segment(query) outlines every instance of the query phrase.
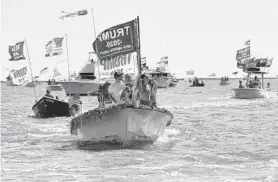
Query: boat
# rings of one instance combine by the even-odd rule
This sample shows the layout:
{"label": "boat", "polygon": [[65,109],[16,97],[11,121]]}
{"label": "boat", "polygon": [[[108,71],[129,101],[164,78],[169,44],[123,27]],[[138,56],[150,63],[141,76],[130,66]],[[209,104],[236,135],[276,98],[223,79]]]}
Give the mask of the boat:
{"label": "boat", "polygon": [[66,97],[65,92],[62,86],[57,84],[51,84],[46,87],[46,90],[50,91],[50,93],[52,97],[46,96],[44,96],[38,101],[33,105],[32,109],[36,117],[40,118],[59,117],[64,117],[75,116],[79,113],[80,109],[80,104],[82,104],[78,95],[75,95],[69,98]]}
{"label": "boat", "polygon": [[158,84],[158,88],[163,88],[172,87],[176,86],[177,82],[174,81],[173,77],[172,77],[170,72],[160,71],[161,70],[157,70],[155,71],[146,73],[149,74],[152,78],[152,79],[156,80],[156,81]]}
{"label": "boat", "polygon": [[92,61],[88,62],[90,63],[85,64],[79,72],[78,75],[79,75],[75,80],[67,81],[57,81],[58,84],[61,84],[64,89],[66,93],[66,95],[69,95],[78,94],[82,96],[87,96],[89,92],[93,92],[97,91],[100,83],[97,82],[95,74],[95,63]]}
{"label": "boat", "polygon": [[204,84],[202,80],[201,84],[197,78],[195,78],[192,83],[194,84],[190,85],[190,87],[204,87],[205,86],[205,82]]}
{"label": "boat", "polygon": [[222,86],[225,85],[229,85],[230,84],[229,79],[228,77],[224,77],[224,79],[222,76],[220,83],[218,83]]}
{"label": "boat", "polygon": [[221,80],[219,84],[222,85],[229,85],[231,83],[229,81]]}
{"label": "boat", "polygon": [[[268,96],[271,91],[267,91],[264,87],[264,75],[268,73],[268,71],[271,66],[273,59],[263,58],[254,58],[256,57],[251,58],[250,53],[250,46],[248,47],[237,51],[237,67],[244,70],[242,71],[247,74],[245,88],[233,88],[232,90],[234,93],[234,97],[237,99],[251,99],[264,98]],[[252,84],[251,77],[253,75],[261,75],[261,81],[262,82],[256,83],[257,85]]]}
{"label": "boat", "polygon": [[[71,134],[76,135],[81,134],[84,141],[97,141],[110,140],[112,139],[125,145],[127,145],[134,140],[154,141],[163,134],[165,127],[170,124],[173,118],[172,113],[165,109],[147,105],[137,105],[133,103],[123,103],[116,105],[105,106],[103,103],[105,99],[99,99],[99,107],[88,111],[71,119]],[[134,39],[140,42],[139,33],[139,16],[136,19],[107,29],[101,32],[93,44],[94,49],[98,55],[99,61],[103,63],[98,65],[104,65],[103,61],[110,61],[112,56],[113,60],[117,59],[119,64],[124,62],[121,55],[136,54],[137,60],[126,62],[123,65],[118,65],[114,68],[105,69],[101,68],[100,70],[113,73],[116,70],[123,70],[123,72],[131,70],[131,72],[141,75],[141,62],[140,46],[137,44],[133,44]],[[104,43],[100,35],[107,35],[111,30],[116,31],[123,30],[125,35],[119,34],[118,38],[125,46],[117,45],[111,48],[107,47],[105,42],[109,42],[115,39],[107,37]],[[120,51],[113,52],[113,50],[122,50]],[[130,31],[124,31],[126,28]],[[128,67],[131,69],[124,69]],[[99,96],[98,96],[98,98],[104,98]],[[114,57],[121,56],[118,58]],[[98,93],[101,94],[100,90]]]}

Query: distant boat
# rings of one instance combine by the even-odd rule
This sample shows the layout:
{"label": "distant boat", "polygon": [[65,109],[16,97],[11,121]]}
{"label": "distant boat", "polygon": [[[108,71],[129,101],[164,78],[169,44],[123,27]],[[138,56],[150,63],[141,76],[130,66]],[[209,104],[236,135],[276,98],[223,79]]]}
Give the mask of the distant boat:
{"label": "distant boat", "polygon": [[86,96],[91,92],[95,92],[98,90],[99,84],[96,79],[95,72],[95,63],[91,61],[86,64],[83,67],[78,74],[80,75],[74,80],[66,81],[57,81],[57,83],[62,85],[67,95],[80,94],[78,95]]}
{"label": "distant boat", "polygon": [[[246,88],[237,88],[231,89],[234,91],[235,97],[235,98],[240,99],[247,99],[262,98],[266,97],[267,93],[271,92],[268,90],[269,88],[264,89],[264,75],[268,73],[268,69],[269,69],[272,63],[273,59],[263,58],[257,58],[259,59],[254,58],[250,58],[250,45],[249,47],[242,49],[245,51],[239,50],[237,52],[237,61],[238,59],[237,67],[244,70],[242,71],[246,73],[247,73],[246,84]],[[251,81],[251,75],[255,75],[253,74],[261,75],[261,82],[259,81],[253,82],[255,81]],[[247,54],[247,59],[245,59]]]}

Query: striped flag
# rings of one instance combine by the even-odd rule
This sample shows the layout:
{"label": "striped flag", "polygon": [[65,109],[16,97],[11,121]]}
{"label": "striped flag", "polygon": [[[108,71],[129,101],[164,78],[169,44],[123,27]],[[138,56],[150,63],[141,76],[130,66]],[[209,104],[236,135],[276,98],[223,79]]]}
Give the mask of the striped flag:
{"label": "striped flag", "polygon": [[61,55],[63,52],[62,45],[63,47],[63,41],[64,37],[60,37],[58,38],[54,38],[46,44],[45,48],[46,54],[45,52],[45,57],[48,57],[57,55]]}

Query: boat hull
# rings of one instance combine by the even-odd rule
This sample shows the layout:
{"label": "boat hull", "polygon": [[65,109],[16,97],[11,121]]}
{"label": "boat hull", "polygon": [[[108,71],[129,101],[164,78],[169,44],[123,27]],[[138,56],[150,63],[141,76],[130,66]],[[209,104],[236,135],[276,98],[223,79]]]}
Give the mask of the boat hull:
{"label": "boat hull", "polygon": [[162,135],[167,124],[170,123],[173,117],[169,111],[165,110],[158,110],[147,108],[122,105],[118,105],[102,109],[97,109],[89,111],[75,118],[71,122],[71,134],[78,134],[78,129],[81,133],[84,141],[98,141],[105,140],[105,138],[113,137],[119,141],[119,142],[128,143],[133,140],[140,139],[145,139],[149,141],[155,141],[158,137]]}
{"label": "boat hull", "polygon": [[257,88],[237,88],[235,89],[231,89],[234,91],[235,95],[234,97],[238,99],[247,99],[264,98],[265,96],[265,92],[267,92],[267,91]]}
{"label": "boat hull", "polygon": [[69,104],[66,102],[43,96],[32,108],[33,112],[34,112],[36,117],[42,118],[55,117],[60,117],[64,116],[68,117],[71,116],[69,108]]}
{"label": "boat hull", "polygon": [[13,85],[13,81],[7,81],[6,84],[8,86],[18,86],[14,84]]}
{"label": "boat hull", "polygon": [[222,81],[218,84],[223,85],[228,85],[231,84],[227,81]]}
{"label": "boat hull", "polygon": [[190,87],[204,87],[206,85],[204,84],[202,85],[190,85]]}
{"label": "boat hull", "polygon": [[78,94],[82,96],[87,96],[88,93],[96,92],[98,90],[99,84],[97,82],[89,81],[83,81],[79,80],[81,81],[75,81],[67,82],[69,81],[61,82],[57,82],[62,85],[66,93],[66,95],[70,95],[68,94],[71,93],[71,95]]}

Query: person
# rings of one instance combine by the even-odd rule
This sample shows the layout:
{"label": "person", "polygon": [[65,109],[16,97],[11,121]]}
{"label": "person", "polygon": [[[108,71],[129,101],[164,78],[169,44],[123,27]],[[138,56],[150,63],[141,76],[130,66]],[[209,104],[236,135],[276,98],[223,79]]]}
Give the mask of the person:
{"label": "person", "polygon": [[239,80],[239,87],[237,88],[244,88],[244,85],[243,87],[242,82],[243,81]]}
{"label": "person", "polygon": [[48,85],[51,85],[51,80],[49,78],[48,83]]}
{"label": "person", "polygon": [[132,84],[133,86],[131,76],[128,74],[125,75],[125,79],[124,82],[125,80],[125,85],[131,88],[132,88]]}
{"label": "person", "polygon": [[267,91],[271,91],[271,86],[269,81],[267,84],[267,88],[266,89]]}
{"label": "person", "polygon": [[50,97],[52,98],[54,97],[50,94],[50,90],[47,90],[45,95],[46,97]]}
{"label": "person", "polygon": [[255,88],[253,83],[251,79],[249,82],[249,84],[247,84],[247,87],[250,88]]}
{"label": "person", "polygon": [[154,104],[152,105],[156,106],[156,96],[157,92],[158,84],[156,81],[156,80],[149,78],[148,84],[150,85],[150,92],[151,90],[150,95],[150,101]]}
{"label": "person", "polygon": [[[152,96],[151,86],[147,83],[149,83],[149,81],[148,77],[144,74],[143,74],[137,79],[136,83],[136,87],[135,87],[133,100],[139,100],[139,105],[155,106],[156,104],[155,102],[151,101],[151,94]],[[155,93],[154,91],[153,93]]]}
{"label": "person", "polygon": [[56,96],[56,100],[59,100],[59,98],[60,97]]}
{"label": "person", "polygon": [[109,94],[109,98],[112,100],[113,104],[118,104],[120,100],[121,95],[126,86],[123,82],[122,80],[123,78],[123,73],[121,72],[115,72],[114,74],[115,82],[110,85],[108,89]]}
{"label": "person", "polygon": [[255,76],[253,82],[254,88],[260,88],[260,80],[256,77],[258,76]]}
{"label": "person", "polygon": [[68,101],[69,107],[69,111],[71,116],[74,116],[79,112],[80,108],[80,104],[82,104],[82,102],[81,102],[79,94],[74,94],[73,96],[69,97]]}
{"label": "person", "polygon": [[108,91],[108,89],[110,85],[110,84],[107,80],[104,84],[99,86],[98,91],[97,97],[99,104],[99,108],[104,108],[105,106],[105,104],[107,104],[111,103]]}

